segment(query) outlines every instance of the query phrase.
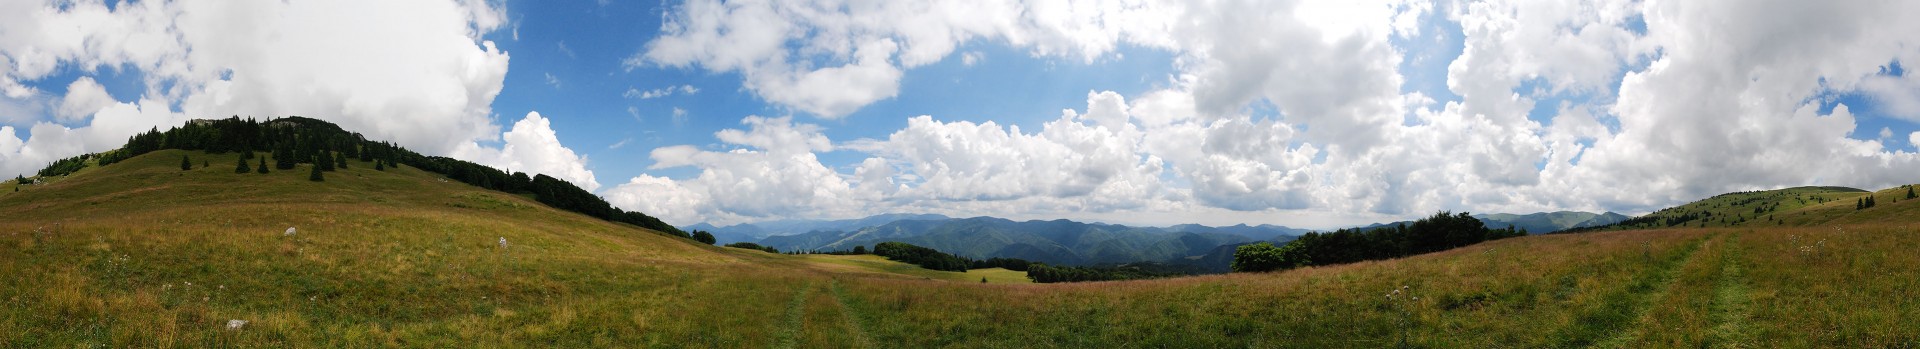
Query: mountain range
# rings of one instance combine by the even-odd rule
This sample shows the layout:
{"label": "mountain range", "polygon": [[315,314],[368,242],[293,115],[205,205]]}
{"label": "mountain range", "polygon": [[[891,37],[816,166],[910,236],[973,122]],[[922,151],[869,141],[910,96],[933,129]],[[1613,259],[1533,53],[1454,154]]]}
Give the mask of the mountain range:
{"label": "mountain range", "polygon": [[[1225,272],[1235,247],[1260,241],[1285,242],[1312,230],[1275,225],[1240,225],[1216,227],[1189,223],[1164,227],[1143,227],[1064,220],[1018,221],[991,217],[953,218],[936,214],[902,214],[894,213],[847,220],[783,220],[719,227],[704,223],[687,226],[686,230],[703,230],[712,233],[720,243],[751,242],[785,251],[841,251],[888,241],[911,243],[971,258],[1017,258],[1059,265],[1121,264],[1147,262],[1184,266],[1197,272]],[[1611,212],[1601,213],[1564,211],[1527,214],[1474,214],[1489,227],[1513,226],[1536,234],[1617,223],[1630,217]],[[1388,226],[1396,223],[1381,223],[1366,227]]]}

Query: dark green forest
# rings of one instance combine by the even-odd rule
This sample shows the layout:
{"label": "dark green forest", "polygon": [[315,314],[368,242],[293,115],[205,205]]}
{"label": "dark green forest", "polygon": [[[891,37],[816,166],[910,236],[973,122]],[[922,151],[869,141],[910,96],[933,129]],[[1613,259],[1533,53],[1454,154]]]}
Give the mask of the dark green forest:
{"label": "dark green forest", "polygon": [[1383,227],[1342,229],[1325,233],[1315,232],[1306,234],[1280,247],[1265,242],[1241,246],[1235,252],[1232,270],[1236,272],[1257,272],[1395,258],[1445,250],[1469,245],[1485,241],[1522,236],[1526,233],[1510,228],[1489,230],[1481,220],[1472,217],[1466,212],[1457,213],[1439,212],[1432,216],[1412,222]]}

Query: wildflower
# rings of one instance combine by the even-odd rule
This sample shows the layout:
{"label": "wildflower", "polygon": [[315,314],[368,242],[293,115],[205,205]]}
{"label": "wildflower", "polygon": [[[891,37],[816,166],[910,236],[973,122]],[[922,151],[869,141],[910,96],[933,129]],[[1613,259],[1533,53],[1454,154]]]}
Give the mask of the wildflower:
{"label": "wildflower", "polygon": [[504,249],[508,248],[508,244],[507,240],[503,237],[500,237],[498,242],[499,248]]}

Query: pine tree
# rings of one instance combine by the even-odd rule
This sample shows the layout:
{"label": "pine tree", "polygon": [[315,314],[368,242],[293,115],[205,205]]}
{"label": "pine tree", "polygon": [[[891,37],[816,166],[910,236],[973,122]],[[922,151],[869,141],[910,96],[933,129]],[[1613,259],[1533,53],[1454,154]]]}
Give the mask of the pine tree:
{"label": "pine tree", "polygon": [[266,174],[270,172],[266,164],[265,159],[266,161],[266,156],[261,156],[259,160],[259,164],[256,171],[260,174]]}
{"label": "pine tree", "polygon": [[252,168],[250,168],[246,158],[244,156],[237,159],[237,166],[234,173],[242,174],[252,172]]}
{"label": "pine tree", "polygon": [[181,165],[181,169],[184,171],[191,170],[192,166],[189,157],[183,154]]}
{"label": "pine tree", "polygon": [[375,161],[375,170],[380,171],[384,171],[385,169],[384,162]]}
{"label": "pine tree", "polygon": [[1920,198],[1920,196],[1916,196],[1916,194],[1913,188],[1909,185],[1907,189],[1908,189],[1906,196],[1907,199],[1911,199]]}
{"label": "pine tree", "polygon": [[334,162],[330,156],[331,152],[327,151],[321,151],[316,153],[314,160],[314,165],[324,171],[335,171]]}
{"label": "pine tree", "polygon": [[323,172],[319,163],[325,163],[317,161],[317,163],[313,166],[309,179],[310,181],[321,182],[325,181],[322,172]]}
{"label": "pine tree", "polygon": [[282,170],[291,170],[296,166],[297,162],[294,158],[291,141],[282,141],[276,148],[273,155],[276,161],[276,168]]}
{"label": "pine tree", "polygon": [[343,153],[335,153],[335,160],[336,168],[340,169],[344,169],[348,168],[347,154]]}

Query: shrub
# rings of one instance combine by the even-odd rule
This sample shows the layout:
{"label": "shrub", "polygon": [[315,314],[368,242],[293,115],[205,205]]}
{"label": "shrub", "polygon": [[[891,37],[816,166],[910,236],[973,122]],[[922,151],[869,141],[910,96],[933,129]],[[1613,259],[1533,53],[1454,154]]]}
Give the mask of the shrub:
{"label": "shrub", "polygon": [[778,250],[770,246],[764,246],[749,242],[737,242],[735,243],[728,244],[724,246],[727,247],[738,248],[764,251],[768,253],[779,253]]}
{"label": "shrub", "polygon": [[1262,272],[1276,270],[1282,268],[1285,262],[1281,253],[1283,249],[1267,242],[1261,242],[1252,244],[1243,245],[1236,248],[1231,266],[1233,272]]}

